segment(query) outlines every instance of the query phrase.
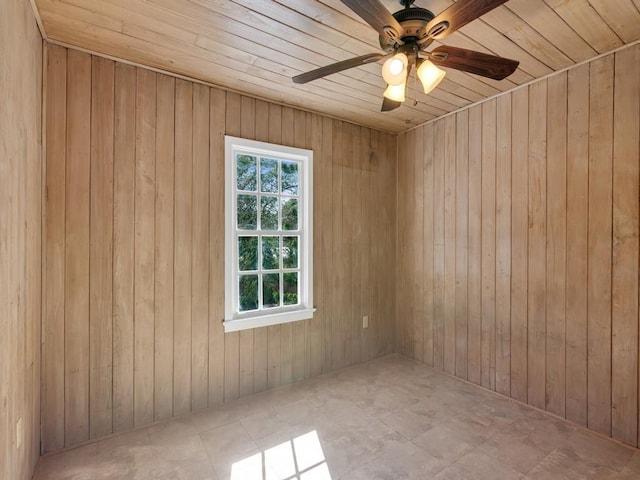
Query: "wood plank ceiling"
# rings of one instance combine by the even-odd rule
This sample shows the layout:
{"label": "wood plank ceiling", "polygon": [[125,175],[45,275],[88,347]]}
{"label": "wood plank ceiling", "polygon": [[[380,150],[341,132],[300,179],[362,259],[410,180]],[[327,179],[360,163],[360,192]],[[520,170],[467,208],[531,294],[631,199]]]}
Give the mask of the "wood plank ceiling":
{"label": "wood plank ceiling", "polygon": [[[422,94],[411,81],[409,100],[392,112],[380,113],[381,95],[384,87],[379,64],[370,64],[303,85],[292,84],[291,76],[358,55],[380,51],[377,33],[338,0],[34,0],[48,40],[190,77],[254,96],[322,113],[391,132],[400,132],[413,126],[635,41],[640,38],[640,0],[511,0],[444,39],[444,44],[476,50],[519,60],[521,65],[513,75],[502,81],[495,81],[449,69],[445,80],[428,95]],[[450,0],[418,0],[417,5],[439,13],[454,2]],[[397,0],[381,0],[393,12],[400,8]]]}

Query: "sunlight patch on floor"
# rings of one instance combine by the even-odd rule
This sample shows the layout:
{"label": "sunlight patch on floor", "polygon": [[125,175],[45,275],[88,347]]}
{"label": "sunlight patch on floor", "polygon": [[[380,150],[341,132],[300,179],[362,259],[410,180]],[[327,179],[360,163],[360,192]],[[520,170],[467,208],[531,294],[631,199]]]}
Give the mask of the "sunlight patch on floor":
{"label": "sunlight patch on floor", "polygon": [[314,430],[236,462],[232,465],[231,480],[332,480],[316,430]]}

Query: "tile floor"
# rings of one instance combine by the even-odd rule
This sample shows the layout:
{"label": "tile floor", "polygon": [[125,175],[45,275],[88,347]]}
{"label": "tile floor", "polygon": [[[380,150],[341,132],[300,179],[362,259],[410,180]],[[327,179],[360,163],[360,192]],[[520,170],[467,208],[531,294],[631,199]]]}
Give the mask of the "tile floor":
{"label": "tile floor", "polygon": [[400,356],[391,356],[292,385],[250,396],[217,408],[177,418],[42,459],[35,480],[161,479],[214,480],[280,480],[467,479],[640,479],[640,451],[628,448],[439,373]]}

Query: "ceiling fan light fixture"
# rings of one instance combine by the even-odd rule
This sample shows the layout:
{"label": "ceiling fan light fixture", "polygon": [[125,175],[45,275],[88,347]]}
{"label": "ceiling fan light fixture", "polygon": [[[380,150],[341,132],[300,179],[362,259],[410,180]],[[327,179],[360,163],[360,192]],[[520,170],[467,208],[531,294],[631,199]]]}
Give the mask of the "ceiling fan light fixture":
{"label": "ceiling fan light fixture", "polygon": [[405,82],[407,74],[408,62],[408,57],[403,53],[397,53],[392,57],[385,61],[382,68],[382,75],[386,83],[390,85],[400,85]]}
{"label": "ceiling fan light fixture", "polygon": [[418,77],[423,87],[425,95],[433,90],[442,80],[445,76],[446,72],[439,68],[430,61],[428,60],[422,60],[416,71]]}
{"label": "ceiling fan light fixture", "polygon": [[387,99],[399,102],[404,102],[405,100],[406,80],[401,83],[402,84],[396,85],[388,85],[386,89],[383,94]]}

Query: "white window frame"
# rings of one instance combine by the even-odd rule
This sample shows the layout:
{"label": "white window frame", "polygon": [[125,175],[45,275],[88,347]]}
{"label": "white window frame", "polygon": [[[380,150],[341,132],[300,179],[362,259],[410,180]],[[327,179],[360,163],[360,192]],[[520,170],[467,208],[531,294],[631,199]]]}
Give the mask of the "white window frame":
{"label": "white window frame", "polygon": [[[313,151],[240,138],[226,135],[225,140],[225,305],[224,332],[230,332],[309,319],[313,317],[313,243]],[[299,237],[299,304],[294,306],[285,306],[246,312],[239,312],[238,237],[247,231],[240,232],[236,227],[237,220],[237,191],[235,158],[237,153],[274,158],[281,160],[293,160],[299,163],[299,203],[298,207],[299,229],[296,233]],[[261,230],[256,230],[255,235],[262,235]]]}

